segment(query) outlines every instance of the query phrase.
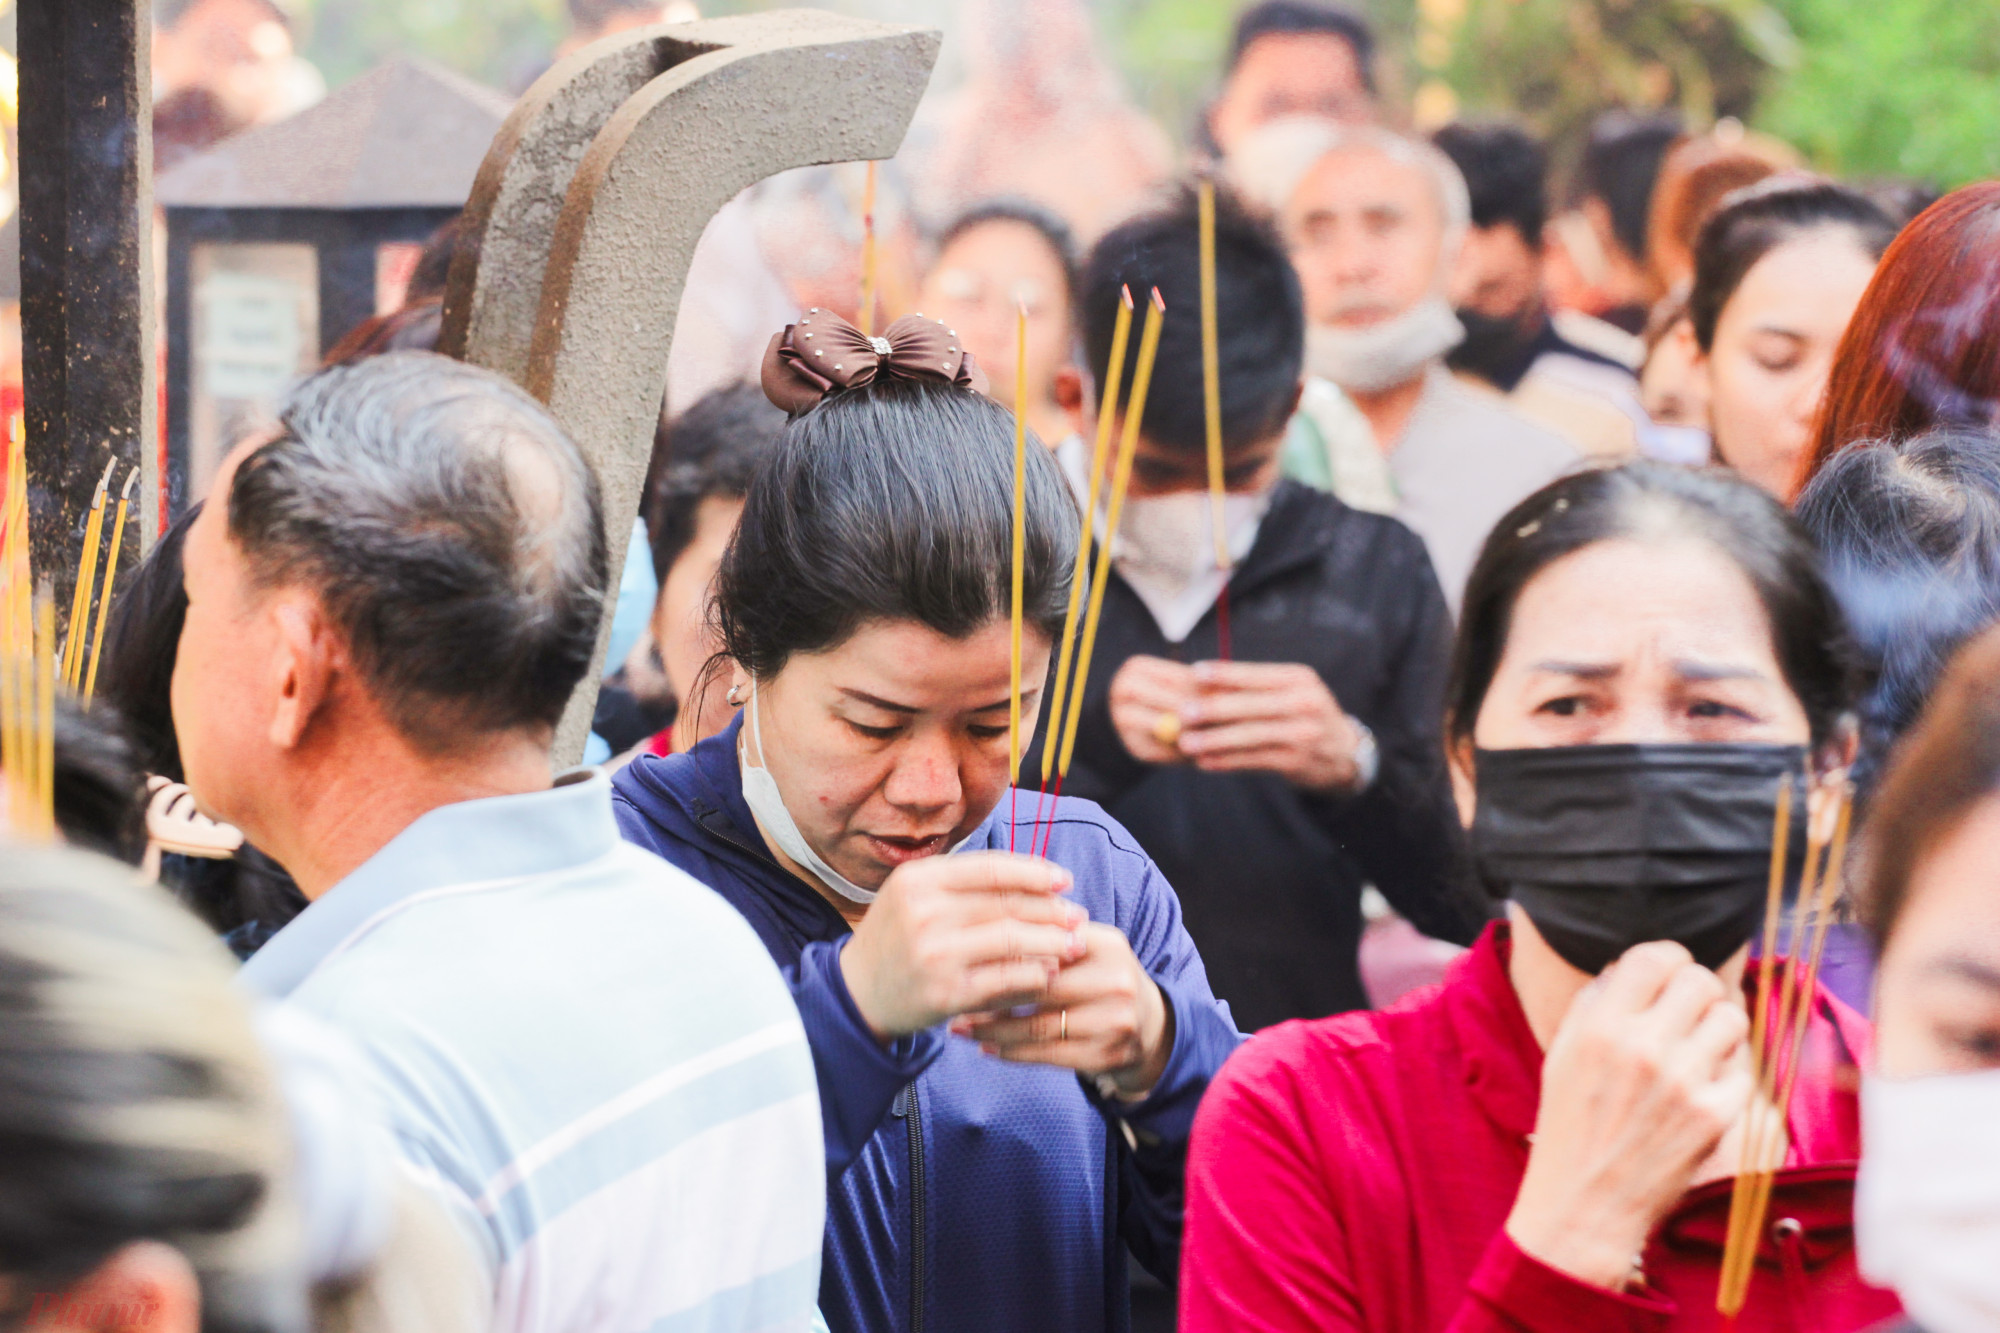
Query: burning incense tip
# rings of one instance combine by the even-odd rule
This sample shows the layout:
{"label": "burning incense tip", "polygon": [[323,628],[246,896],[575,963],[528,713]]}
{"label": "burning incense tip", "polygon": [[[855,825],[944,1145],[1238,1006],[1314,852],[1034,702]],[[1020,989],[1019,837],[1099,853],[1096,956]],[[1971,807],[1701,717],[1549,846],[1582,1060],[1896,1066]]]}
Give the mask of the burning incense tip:
{"label": "burning incense tip", "polygon": [[1162,295],[1157,287],[1152,287],[1150,295],[1151,304],[1163,315],[1167,307]]}
{"label": "burning incense tip", "polygon": [[1125,310],[1130,311],[1134,309],[1134,301],[1129,286],[1121,284],[1121,298]]}

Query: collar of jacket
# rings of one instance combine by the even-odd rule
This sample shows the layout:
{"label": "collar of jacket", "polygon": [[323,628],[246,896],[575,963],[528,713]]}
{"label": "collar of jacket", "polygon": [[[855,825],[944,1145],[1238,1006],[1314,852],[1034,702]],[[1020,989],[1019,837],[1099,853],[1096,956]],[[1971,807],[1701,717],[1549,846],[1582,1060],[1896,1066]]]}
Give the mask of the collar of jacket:
{"label": "collar of jacket", "polygon": [[1318,563],[1335,541],[1340,522],[1350,513],[1348,507],[1334,496],[1286,477],[1280,479],[1250,551],[1231,574],[1229,585],[1232,597],[1240,598],[1254,593],[1261,584],[1274,581],[1304,566]]}
{"label": "collar of jacket", "polygon": [[[1544,1055],[1510,979],[1511,937],[1507,921],[1491,922],[1470,950],[1452,963],[1440,997],[1463,1058],[1468,1088],[1483,1112],[1505,1133],[1527,1137],[1537,1118]],[[1834,1077],[1839,1067],[1865,1064],[1870,1045],[1866,1021],[1843,1008],[1820,987],[1810,1010],[1806,1060],[1825,1076],[1799,1080],[1786,1124],[1796,1160],[1818,1162],[1842,1160],[1846,1126],[1856,1113],[1854,1092]],[[1745,992],[1753,995],[1757,968],[1754,959],[1744,977]]]}

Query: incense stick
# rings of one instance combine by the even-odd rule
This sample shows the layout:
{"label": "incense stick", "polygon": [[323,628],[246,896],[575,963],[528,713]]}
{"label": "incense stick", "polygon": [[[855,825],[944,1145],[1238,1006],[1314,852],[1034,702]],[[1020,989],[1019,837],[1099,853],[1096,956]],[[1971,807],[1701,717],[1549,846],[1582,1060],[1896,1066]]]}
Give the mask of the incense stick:
{"label": "incense stick", "polygon": [[867,162],[862,201],[863,225],[861,305],[857,322],[860,332],[865,336],[873,335],[877,281],[877,244],[875,210],[878,164],[872,160]]}
{"label": "incense stick", "polygon": [[112,602],[113,589],[128,515],[132,488],[139,476],[139,469],[133,468],[129,472],[121,492],[112,539],[91,642],[87,674],[83,683],[82,698],[87,705],[93,698],[106,622]]}
{"label": "incense stick", "polygon": [[1014,851],[1015,822],[1021,749],[1024,595],[1026,524],[1025,494],[1026,478],[1026,346],[1027,312],[1024,304],[1017,304],[1014,475],[1012,530],[1010,619],[1009,772],[1010,815],[1009,850]]}
{"label": "incense stick", "polygon": [[1215,201],[1213,180],[1203,175],[1198,184],[1200,303],[1208,480],[1211,499],[1213,539],[1218,567],[1227,571],[1232,563],[1224,522],[1224,459],[1222,438],[1217,301],[1215,261]]}
{"label": "incense stick", "polygon": [[1075,680],[1070,690],[1059,758],[1059,772],[1066,773],[1073,755],[1102,606],[1111,568],[1112,546],[1118,527],[1136,450],[1137,438],[1149,391],[1165,306],[1158,289],[1153,288],[1142,334],[1107,507],[1104,542],[1100,543],[1078,655]]}
{"label": "incense stick", "polygon": [[84,520],[85,526],[71,613],[65,633],[60,669],[65,684],[75,687],[74,674],[80,664],[95,578],[98,551],[102,535],[102,519],[109,481],[116,462],[115,458],[107,462]]}

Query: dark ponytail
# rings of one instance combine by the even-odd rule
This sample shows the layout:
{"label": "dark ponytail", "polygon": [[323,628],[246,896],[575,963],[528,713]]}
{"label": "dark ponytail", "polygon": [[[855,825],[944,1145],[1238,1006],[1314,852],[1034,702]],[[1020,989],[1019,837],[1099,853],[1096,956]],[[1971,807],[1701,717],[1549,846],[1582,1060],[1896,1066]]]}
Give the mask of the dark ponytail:
{"label": "dark ponytail", "polygon": [[[956,640],[1010,614],[1015,427],[1011,413],[973,391],[948,385],[886,377],[866,386],[834,393],[791,422],[754,483],[717,580],[713,617],[724,653],[756,678],[775,676],[794,654],[830,651],[869,621],[913,621]],[[1065,616],[1078,528],[1078,508],[1052,454],[1031,436],[1026,463],[1025,620],[1055,638]]]}

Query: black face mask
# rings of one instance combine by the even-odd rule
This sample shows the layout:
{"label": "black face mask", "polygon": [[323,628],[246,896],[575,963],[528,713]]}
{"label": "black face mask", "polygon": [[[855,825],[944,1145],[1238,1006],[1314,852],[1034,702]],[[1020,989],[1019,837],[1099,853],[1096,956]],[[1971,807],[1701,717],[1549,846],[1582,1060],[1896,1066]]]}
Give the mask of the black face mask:
{"label": "black face mask", "polygon": [[1537,311],[1511,316],[1494,316],[1467,309],[1459,309],[1454,312],[1466,331],[1463,340],[1446,355],[1447,364],[1451,369],[1478,376],[1505,392],[1511,392],[1525,375],[1538,354],[1534,346],[1543,324]]}
{"label": "black face mask", "polygon": [[[1517,902],[1557,954],[1579,969],[1596,975],[1635,944],[1655,940],[1679,941],[1703,967],[1716,968],[1753,936],[1763,920],[1779,781],[1804,772],[1804,747],[1754,744],[1617,744],[1476,751],[1477,803],[1471,837],[1476,868],[1490,890]],[[1794,865],[1804,847],[1805,800],[1795,788],[1790,846]]]}

